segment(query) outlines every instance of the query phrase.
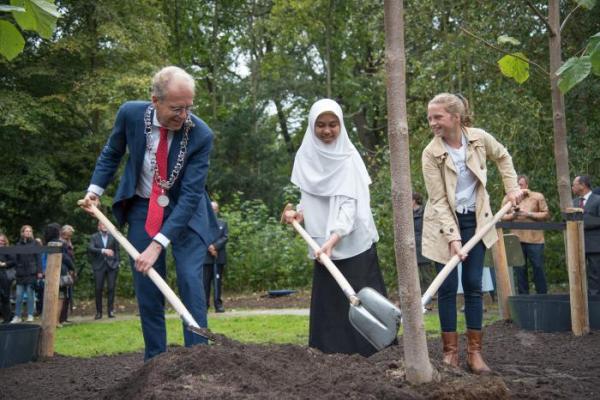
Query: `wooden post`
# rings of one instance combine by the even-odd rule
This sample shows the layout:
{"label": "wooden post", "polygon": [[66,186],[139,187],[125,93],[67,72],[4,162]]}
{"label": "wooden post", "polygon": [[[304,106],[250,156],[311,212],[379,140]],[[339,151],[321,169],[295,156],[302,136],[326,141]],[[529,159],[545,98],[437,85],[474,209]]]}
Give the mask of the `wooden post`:
{"label": "wooden post", "polygon": [[[54,341],[57,322],[59,287],[62,259],[62,252],[48,254],[45,276],[44,298],[43,305],[41,331],[39,357],[54,357]],[[58,247],[62,246],[62,242],[50,242],[47,246]]]}
{"label": "wooden post", "polygon": [[498,227],[497,231],[498,237],[498,241],[493,245],[492,250],[496,275],[496,281],[498,288],[498,299],[500,315],[502,319],[507,320],[511,319],[508,303],[508,296],[510,296],[512,292],[506,253],[503,229]]}
{"label": "wooden post", "polygon": [[567,257],[567,263],[569,282],[571,318],[572,331],[574,335],[579,336],[589,333],[590,329],[589,322],[585,252],[583,210],[578,208],[568,208],[565,215],[567,220],[566,225]]}

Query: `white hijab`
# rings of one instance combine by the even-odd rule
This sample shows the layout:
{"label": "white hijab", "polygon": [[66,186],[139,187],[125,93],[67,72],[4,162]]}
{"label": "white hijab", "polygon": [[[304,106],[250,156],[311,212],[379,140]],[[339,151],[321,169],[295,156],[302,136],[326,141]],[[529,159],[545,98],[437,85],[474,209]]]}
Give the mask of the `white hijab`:
{"label": "white hijab", "polygon": [[[344,123],[342,110],[338,103],[330,99],[321,99],[313,104],[310,110],[308,125],[303,141],[296,155],[291,178],[292,183],[298,186],[301,190],[316,196],[345,196],[357,200],[357,218],[367,227],[372,225],[372,217],[370,203],[369,187],[371,181],[365,165],[354,145],[350,142]],[[324,113],[332,113],[337,116],[340,124],[340,134],[334,143],[326,144],[316,137],[314,128],[318,117]]]}

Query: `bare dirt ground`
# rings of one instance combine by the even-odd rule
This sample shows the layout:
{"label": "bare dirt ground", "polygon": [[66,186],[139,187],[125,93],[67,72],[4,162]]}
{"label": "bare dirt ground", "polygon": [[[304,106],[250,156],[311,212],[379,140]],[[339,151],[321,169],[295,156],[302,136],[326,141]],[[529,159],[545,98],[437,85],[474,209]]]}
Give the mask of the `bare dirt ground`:
{"label": "bare dirt ground", "polygon": [[[465,372],[465,341],[461,342],[461,370],[440,366],[441,352],[439,338],[429,340],[429,349],[432,362],[440,374],[440,381],[416,387],[406,383],[402,344],[388,348],[367,359],[358,356],[326,355],[305,346],[287,345],[259,345],[243,344],[223,338],[215,345],[188,348],[176,347],[144,365],[141,352],[88,359],[58,356],[51,359],[0,369],[0,399],[283,399],[590,399],[600,398],[600,336],[598,332],[576,338],[568,333],[541,333],[521,331],[510,324],[499,321],[486,329],[484,356],[494,371],[492,376],[481,377]],[[227,310],[239,308],[274,308],[307,307],[307,293],[301,293],[287,298],[260,297],[261,294],[224,299]]]}

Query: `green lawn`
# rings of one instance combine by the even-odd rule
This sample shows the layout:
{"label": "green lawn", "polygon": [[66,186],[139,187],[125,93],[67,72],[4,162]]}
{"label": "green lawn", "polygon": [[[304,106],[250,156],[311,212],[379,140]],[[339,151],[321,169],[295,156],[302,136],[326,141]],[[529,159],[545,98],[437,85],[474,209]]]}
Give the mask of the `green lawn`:
{"label": "green lawn", "polygon": [[[143,351],[143,341],[139,319],[116,319],[110,321],[78,323],[64,326],[56,331],[55,351],[59,354],[80,357],[89,357],[127,352]],[[287,343],[303,345],[307,344],[308,338],[308,316],[283,315],[235,316],[230,317],[225,314],[216,318],[209,317],[209,325],[212,331],[242,342],[253,343]],[[183,344],[181,324],[180,320],[176,318],[167,318],[168,342],[172,344]],[[427,336],[439,336],[439,320],[436,312],[428,312],[424,317]],[[498,320],[497,310],[484,313],[485,325]],[[458,313],[459,332],[464,331],[464,320],[463,313]]]}

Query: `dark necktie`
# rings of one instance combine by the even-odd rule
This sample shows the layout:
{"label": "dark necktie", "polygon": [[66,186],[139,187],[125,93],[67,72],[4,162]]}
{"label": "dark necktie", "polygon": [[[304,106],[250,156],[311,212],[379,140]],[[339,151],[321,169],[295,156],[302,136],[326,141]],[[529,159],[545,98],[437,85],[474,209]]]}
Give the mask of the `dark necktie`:
{"label": "dark necktie", "polygon": [[579,202],[579,207],[583,209],[584,207],[584,198],[582,197],[580,197]]}
{"label": "dark necktie", "polygon": [[[158,198],[163,192],[153,175],[152,191],[150,197],[147,217],[145,225],[145,229],[150,237],[154,237],[159,232],[163,222],[164,208],[159,205],[157,201]],[[156,154],[156,165],[157,165],[160,178],[165,179],[167,170],[168,142],[168,129],[160,126],[160,138]]]}

